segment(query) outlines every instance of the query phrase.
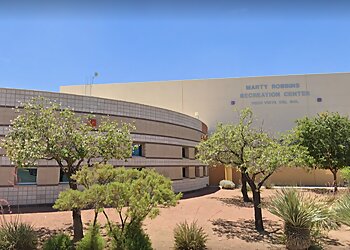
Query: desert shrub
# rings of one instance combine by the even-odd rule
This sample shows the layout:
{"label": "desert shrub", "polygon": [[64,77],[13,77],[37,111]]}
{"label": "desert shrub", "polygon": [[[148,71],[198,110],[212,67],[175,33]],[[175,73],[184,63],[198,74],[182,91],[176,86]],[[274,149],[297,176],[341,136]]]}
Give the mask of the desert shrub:
{"label": "desert shrub", "polygon": [[124,227],[124,231],[123,229],[117,225],[114,225],[113,230],[114,231],[109,234],[113,234],[112,241],[112,248],[115,250],[152,250],[152,247],[150,239],[148,235],[143,230],[141,222],[135,222],[130,224],[129,224]]}
{"label": "desert shrub", "polygon": [[198,226],[196,222],[193,222],[189,225],[186,221],[183,223],[178,224],[174,230],[174,234],[175,244],[174,248],[177,250],[201,250],[206,248],[206,244],[208,236],[207,235],[204,231],[203,228]]}
{"label": "desert shrub", "polygon": [[313,196],[298,192],[294,189],[282,189],[272,198],[268,208],[271,213],[281,218],[284,222],[284,233],[286,237],[286,245],[288,249],[308,249],[312,244],[312,235],[319,235],[319,233],[337,227],[337,225],[334,221],[334,213],[327,202],[320,200]]}
{"label": "desert shrub", "polygon": [[342,169],[341,168],[340,173],[341,176],[344,180],[345,184],[349,187],[350,187],[350,167],[346,167]]}
{"label": "desert shrub", "polygon": [[50,237],[44,244],[43,246],[43,250],[73,250],[74,248],[73,242],[72,241],[69,236],[63,233],[61,233]]}
{"label": "desert shrub", "polygon": [[232,181],[228,180],[221,180],[219,184],[223,189],[234,189],[235,187],[235,185]]}
{"label": "desert shrub", "polygon": [[85,235],[82,240],[77,243],[76,249],[79,250],[103,250],[105,246],[105,242],[101,235],[100,230],[100,228],[98,224],[94,225],[91,225],[88,230],[88,231]]}
{"label": "desert shrub", "polygon": [[20,221],[17,217],[16,219],[9,221],[3,220],[0,229],[0,250],[31,250],[36,248],[38,242],[38,238],[33,226],[26,223]]}
{"label": "desert shrub", "polygon": [[346,224],[344,225],[350,226],[350,195],[348,192],[347,194],[340,198],[335,202],[333,207],[336,214],[337,220],[341,223]]}
{"label": "desert shrub", "polygon": [[266,189],[271,189],[275,186],[274,185],[273,183],[268,183],[268,182],[264,185]]}

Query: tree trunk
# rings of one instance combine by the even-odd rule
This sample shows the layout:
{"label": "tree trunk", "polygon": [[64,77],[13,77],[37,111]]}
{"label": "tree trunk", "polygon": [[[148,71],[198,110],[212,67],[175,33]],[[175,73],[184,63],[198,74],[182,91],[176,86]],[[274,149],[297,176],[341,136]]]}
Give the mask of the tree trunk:
{"label": "tree trunk", "polygon": [[[82,239],[83,237],[83,225],[81,215],[81,210],[79,209],[72,209],[73,225],[74,236],[73,241],[76,242]],[[71,189],[73,190],[77,190],[77,184],[73,182],[70,182],[69,184]]]}
{"label": "tree trunk", "polygon": [[243,201],[246,202],[251,202],[251,200],[248,195],[247,190],[247,180],[244,172],[242,170],[241,172],[241,183],[242,181],[241,192],[243,197]]}
{"label": "tree trunk", "polygon": [[81,210],[79,209],[73,209],[72,211],[73,221],[73,225],[74,237],[73,241],[76,242],[82,239],[83,237],[83,227],[81,215]]}
{"label": "tree trunk", "polygon": [[332,170],[333,178],[333,182],[334,192],[335,194],[338,190],[337,179],[337,170]]}
{"label": "tree trunk", "polygon": [[264,232],[263,222],[261,205],[261,201],[260,190],[252,187],[253,196],[254,208],[255,225],[255,229],[259,232]]}

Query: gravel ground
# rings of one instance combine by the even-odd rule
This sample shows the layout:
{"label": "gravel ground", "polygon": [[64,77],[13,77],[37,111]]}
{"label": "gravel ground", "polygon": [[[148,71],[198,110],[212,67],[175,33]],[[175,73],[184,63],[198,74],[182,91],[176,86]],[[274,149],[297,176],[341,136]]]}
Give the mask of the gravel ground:
{"label": "gravel ground", "polygon": [[[145,227],[147,232],[151,238],[153,247],[160,250],[165,249],[172,249],[173,245],[173,230],[177,223],[185,221],[191,222],[195,219],[199,225],[203,227],[209,238],[207,245],[208,249],[285,249],[282,242],[282,222],[264,208],[263,212],[266,234],[259,234],[254,230],[253,209],[251,204],[241,202],[240,190],[221,190],[217,188],[210,187],[203,190],[186,194],[176,207],[161,209],[160,215],[153,220],[147,219],[145,222]],[[37,228],[41,235],[47,236],[50,234],[61,231],[71,232],[71,213],[54,211],[48,207],[32,207],[28,208],[20,208],[20,217],[22,221],[30,222]],[[350,227],[343,227],[339,230],[330,232],[327,238],[323,239],[324,249],[350,249]],[[85,226],[93,219],[93,211],[86,210],[81,212]],[[275,191],[269,189],[262,192],[263,201],[267,202]],[[107,210],[112,219],[118,220],[112,209]],[[100,223],[104,224],[106,222],[101,214],[99,218]],[[6,220],[11,217],[16,215],[5,215]],[[12,209],[16,212],[16,207]]]}

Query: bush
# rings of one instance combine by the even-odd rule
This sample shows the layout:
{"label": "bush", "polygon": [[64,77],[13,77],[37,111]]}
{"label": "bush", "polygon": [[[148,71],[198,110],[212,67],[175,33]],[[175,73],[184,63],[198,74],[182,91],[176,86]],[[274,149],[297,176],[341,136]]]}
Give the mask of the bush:
{"label": "bush", "polygon": [[346,224],[344,225],[350,226],[350,194],[348,193],[336,201],[334,205],[334,211],[336,212],[337,220],[341,223]]}
{"label": "bush", "polygon": [[112,245],[114,250],[153,250],[149,236],[143,230],[141,222],[135,222],[125,226],[124,231],[122,231],[120,227],[116,225],[114,226],[113,230],[114,231],[109,233],[112,235]]}
{"label": "bush", "polygon": [[340,173],[341,177],[344,179],[344,183],[349,187],[350,187],[350,167],[346,167],[342,169],[341,168]]}
{"label": "bush", "polygon": [[306,249],[310,247],[312,243],[312,235],[317,235],[320,231],[329,230],[337,227],[336,223],[333,221],[334,217],[333,211],[329,208],[329,204],[327,202],[320,200],[313,196],[298,192],[294,189],[284,189],[277,192],[277,194],[272,198],[268,208],[271,213],[281,218],[284,222],[284,231],[286,238],[286,245],[288,249]]}
{"label": "bush", "polygon": [[265,185],[265,189],[272,189],[274,186],[274,184],[272,183],[266,183]]}
{"label": "bush", "polygon": [[74,248],[73,242],[71,240],[69,236],[63,233],[61,233],[51,237],[44,243],[43,250],[73,250]]}
{"label": "bush", "polygon": [[198,226],[196,222],[193,222],[189,225],[186,221],[183,223],[178,224],[174,230],[175,247],[173,247],[177,250],[201,250],[206,248],[206,244],[208,236],[204,231],[203,228]]}
{"label": "bush", "polygon": [[232,181],[228,180],[221,180],[219,184],[221,187],[221,188],[226,189],[234,189],[235,187],[235,185]]}
{"label": "bush", "polygon": [[101,235],[100,230],[100,228],[98,224],[94,225],[96,226],[91,225],[88,230],[83,239],[77,243],[76,249],[79,250],[103,250],[105,245],[105,242]]}
{"label": "bush", "polygon": [[36,248],[38,242],[38,238],[33,226],[23,222],[19,222],[18,216],[16,219],[9,222],[3,220],[0,229],[0,250],[31,250]]}

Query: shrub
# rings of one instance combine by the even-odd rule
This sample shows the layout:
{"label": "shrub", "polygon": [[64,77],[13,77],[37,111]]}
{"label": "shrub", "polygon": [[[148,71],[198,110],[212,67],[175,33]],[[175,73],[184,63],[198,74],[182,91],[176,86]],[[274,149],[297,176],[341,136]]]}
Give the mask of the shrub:
{"label": "shrub", "polygon": [[183,223],[178,224],[174,230],[175,248],[177,250],[201,250],[206,248],[206,244],[208,236],[204,231],[203,228],[198,226],[196,222],[193,222],[189,225],[186,221]]}
{"label": "shrub", "polygon": [[33,226],[23,222],[19,222],[18,216],[15,220],[7,221],[3,220],[0,229],[0,250],[31,250],[36,248],[38,242],[38,238]]}
{"label": "shrub", "polygon": [[274,186],[274,184],[272,183],[266,183],[265,185],[265,189],[272,189]]}
{"label": "shrub", "polygon": [[113,232],[110,232],[110,234],[113,234],[112,241],[112,246],[114,250],[153,250],[149,236],[144,232],[141,222],[135,222],[125,226],[123,231],[119,226],[115,225],[113,228]]}
{"label": "shrub", "polygon": [[337,220],[341,223],[346,224],[344,225],[350,226],[350,194],[348,193],[335,202],[334,206],[334,210],[336,214],[337,218]]}
{"label": "shrub", "polygon": [[228,180],[221,180],[219,184],[221,187],[221,188],[226,189],[234,189],[235,187],[235,185],[232,181]]}
{"label": "shrub", "polygon": [[350,187],[350,167],[346,167],[342,169],[341,168],[340,173],[341,176],[344,180],[345,184],[349,187]]}
{"label": "shrub", "polygon": [[76,249],[79,250],[103,250],[105,245],[105,242],[101,235],[100,230],[100,228],[98,224],[94,225],[91,225],[88,230],[88,231],[85,235],[82,240],[77,243]]}
{"label": "shrub", "polygon": [[61,233],[51,237],[44,243],[43,250],[73,250],[74,248],[73,242],[71,240],[69,236],[63,233]]}
{"label": "shrub", "polygon": [[334,214],[330,208],[328,203],[320,200],[313,196],[298,192],[294,189],[283,189],[278,191],[274,198],[272,198],[268,208],[271,213],[281,218],[284,222],[284,231],[286,238],[286,245],[288,249],[306,249],[310,247],[312,243],[312,235],[316,232],[320,232],[325,230],[329,230],[337,226],[333,220],[334,218]]}

